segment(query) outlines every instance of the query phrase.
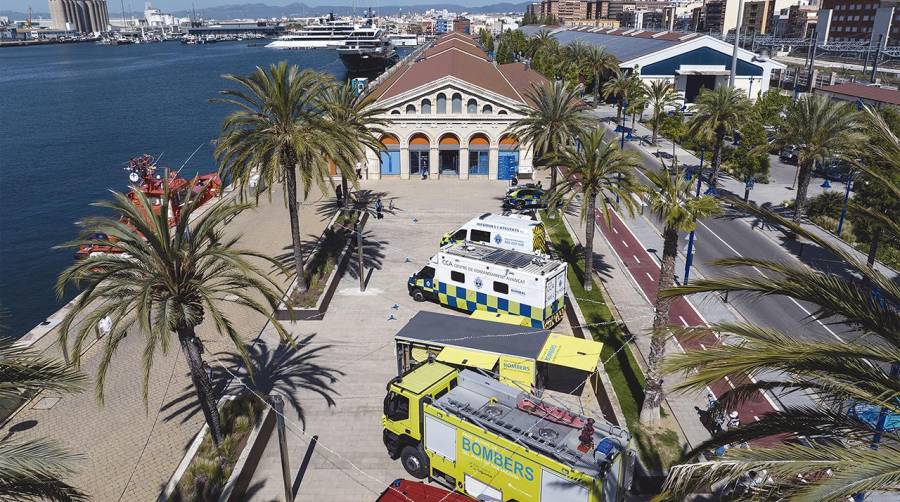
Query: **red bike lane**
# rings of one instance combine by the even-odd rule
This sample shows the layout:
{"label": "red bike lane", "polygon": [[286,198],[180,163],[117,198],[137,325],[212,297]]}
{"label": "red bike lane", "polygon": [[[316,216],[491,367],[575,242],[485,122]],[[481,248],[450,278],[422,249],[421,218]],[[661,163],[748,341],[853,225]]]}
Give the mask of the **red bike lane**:
{"label": "red bike lane", "polygon": [[[609,225],[599,212],[596,218],[597,226],[636,282],[647,299],[652,305],[657,293],[660,274],[660,267],[617,214],[611,211],[611,220]],[[670,310],[670,325],[684,327],[707,326],[706,322],[692,304],[682,297],[678,297],[673,300]],[[746,423],[776,409],[766,396],[758,391],[752,397],[739,405],[737,409],[741,423]],[[676,337],[676,341],[683,350],[696,349],[702,350],[720,343],[718,337],[711,331],[700,337]],[[709,388],[713,395],[718,397],[749,379],[748,375],[740,374],[731,376],[713,383]],[[758,445],[770,444],[778,439],[755,441]]]}

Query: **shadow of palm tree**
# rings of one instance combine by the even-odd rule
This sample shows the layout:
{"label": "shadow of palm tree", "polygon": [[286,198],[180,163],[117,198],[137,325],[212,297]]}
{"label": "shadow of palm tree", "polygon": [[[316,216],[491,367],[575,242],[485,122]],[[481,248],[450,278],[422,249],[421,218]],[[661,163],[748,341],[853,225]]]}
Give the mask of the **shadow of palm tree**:
{"label": "shadow of palm tree", "polygon": [[[374,217],[375,211],[375,204],[378,199],[381,199],[383,207],[381,212],[393,215],[403,210],[396,205],[398,198],[391,196],[388,192],[365,189],[362,189],[351,192],[349,209],[360,211],[365,211]],[[332,197],[317,206],[317,213],[320,217],[330,219],[345,209],[336,197]]]}
{"label": "shadow of palm tree", "polygon": [[[301,255],[306,263],[313,254],[322,236],[318,235],[309,234],[301,241]],[[282,249],[286,252],[277,255],[274,257],[281,265],[289,270],[294,270],[294,263],[293,246],[289,244]],[[328,239],[327,230],[324,233],[326,241]]]}
{"label": "shadow of palm tree", "polygon": [[[276,393],[281,394],[298,415],[305,426],[305,417],[299,395],[299,391],[310,391],[322,397],[329,407],[337,404],[332,396],[338,394],[333,386],[344,373],[338,370],[324,366],[318,362],[323,352],[331,348],[331,344],[311,346],[315,333],[301,338],[272,347],[260,340],[247,345],[247,349],[250,366],[249,371],[240,355],[230,352],[219,352],[213,357],[220,363],[211,365],[213,387],[217,395],[238,394],[245,388],[251,389],[258,395],[266,396]],[[201,411],[192,385],[187,385],[180,394],[161,408],[167,414],[163,419],[168,422],[180,417],[180,423],[185,423]]]}
{"label": "shadow of palm tree", "polygon": [[[583,263],[584,247],[580,244],[570,244],[567,242],[555,243],[551,252],[559,256],[559,258],[569,263],[578,280],[583,283],[584,277]],[[604,260],[604,256],[595,252],[593,256],[593,269],[603,277],[607,278],[611,277],[611,272],[612,267]],[[595,235],[595,239],[603,237],[599,235]]]}
{"label": "shadow of palm tree", "polygon": [[[368,230],[363,230],[363,267],[365,272],[374,269],[380,270],[385,256],[384,248],[388,246],[389,241],[381,240],[376,239],[372,231]],[[346,271],[352,278],[359,278],[359,266],[357,254],[357,248],[354,240],[351,244],[352,255],[349,260]]]}

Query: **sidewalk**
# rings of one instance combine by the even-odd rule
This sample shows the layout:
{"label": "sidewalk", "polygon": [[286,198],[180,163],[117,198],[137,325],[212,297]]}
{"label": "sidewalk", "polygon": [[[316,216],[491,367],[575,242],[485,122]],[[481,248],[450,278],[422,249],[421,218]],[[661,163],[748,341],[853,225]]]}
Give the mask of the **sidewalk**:
{"label": "sidewalk", "polygon": [[[119,347],[108,372],[105,394],[106,404],[101,407],[95,398],[94,380],[105,341],[98,342],[82,356],[82,371],[90,378],[83,393],[77,394],[40,393],[0,428],[0,433],[21,440],[48,438],[86,457],[74,466],[78,472],[67,480],[97,501],[138,500],[155,500],[203,423],[202,413],[189,413],[195,400],[187,372],[187,367],[176,344],[168,354],[157,353],[150,373],[148,403],[145,408],[141,395],[142,357],[145,337],[134,328]],[[271,203],[266,196],[260,197],[260,206],[237,216],[227,227],[226,235],[243,234],[240,246],[274,256],[285,252],[290,243],[288,215],[283,203],[283,190],[274,189]],[[242,307],[229,305],[223,310],[230,315],[235,327],[246,341],[255,338],[265,324],[263,316],[250,314]],[[322,232],[326,220],[315,210],[319,193],[314,189],[301,211],[301,229],[305,241]],[[208,358],[220,351],[230,350],[231,344],[215,333],[210,320],[198,327]],[[60,358],[56,326],[37,344],[48,356]],[[60,320],[62,314],[56,313],[50,318]]]}
{"label": "sidewalk", "polygon": [[[797,192],[789,187],[793,185],[797,167],[781,163],[776,155],[770,155],[771,165],[769,183],[757,183],[751,191],[749,200],[762,207],[779,206],[786,201],[794,201]],[[672,141],[658,134],[656,146],[651,145],[652,129],[640,123],[639,117],[635,122],[632,141],[626,140],[626,147],[639,152],[647,160],[658,163],[662,159],[670,163],[673,150]],[[854,256],[864,264],[867,258],[865,254],[860,252],[834,235],[807,221],[802,223],[803,227]],[[718,179],[718,190],[743,198],[744,184],[732,178],[725,173],[721,173]],[[782,245],[783,234],[777,230],[761,224],[754,217],[744,217],[740,218],[764,234],[787,250],[793,252],[790,246]],[[602,120],[601,125],[611,132],[615,129],[616,106],[602,106],[590,112]],[[700,166],[700,159],[692,153],[675,144],[674,152],[680,165],[695,167]],[[825,180],[814,175],[809,185],[808,198],[814,197],[826,191],[821,185]],[[898,272],[876,261],[876,269],[888,277],[897,277]],[[831,190],[843,193],[845,189],[844,183],[834,182]],[[708,169],[712,152],[705,152],[704,167]],[[626,127],[631,127],[630,116],[626,122]],[[620,140],[621,136],[617,134],[615,139]]]}

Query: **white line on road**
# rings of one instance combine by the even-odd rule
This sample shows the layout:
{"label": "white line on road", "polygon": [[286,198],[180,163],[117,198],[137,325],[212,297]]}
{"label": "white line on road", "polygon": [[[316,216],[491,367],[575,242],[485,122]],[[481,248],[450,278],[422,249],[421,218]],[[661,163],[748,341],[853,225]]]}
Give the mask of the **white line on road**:
{"label": "white line on road", "polygon": [[759,421],[760,420],[758,416],[754,415],[753,418],[755,421]]}
{"label": "white line on road", "polygon": [[612,231],[616,234],[618,234],[618,233],[617,229],[613,226],[611,226]]}
{"label": "white line on road", "polygon": [[685,327],[689,327],[689,323],[682,317],[684,316],[679,316],[679,318]]}
{"label": "white line on road", "polygon": [[732,389],[735,389],[735,385],[732,382],[730,378],[726,375],[725,377],[724,375],[724,379],[729,385]]}
{"label": "white line on road", "polygon": [[703,350],[707,350],[706,346],[702,343],[699,344],[702,349]]}
{"label": "white line on road", "polygon": [[652,276],[648,273],[650,272],[645,272],[645,273],[650,280],[652,281],[654,280]]}
{"label": "white line on road", "polygon": [[621,241],[626,248],[628,248],[629,247],[626,241],[624,240]]}
{"label": "white line on road", "polygon": [[[781,407],[776,404],[772,398],[770,398],[767,392],[763,390],[758,390],[768,402],[772,406],[775,411],[780,411]],[[750,380],[753,384],[757,383],[756,379],[752,375],[748,373],[747,375]]]}
{"label": "white line on road", "polygon": [[[719,236],[706,225],[702,222],[697,222],[739,257],[743,257],[743,255],[727,242]],[[840,336],[835,333],[819,319],[814,319],[820,326],[842,343],[847,343]],[[795,299],[791,297],[786,297],[809,317],[813,318],[812,313],[804,307]],[[764,277],[768,278],[768,276],[756,267],[750,267]]]}
{"label": "white line on road", "polygon": [[638,255],[633,255],[633,257],[636,263],[640,264],[641,263],[638,257],[636,256]]}

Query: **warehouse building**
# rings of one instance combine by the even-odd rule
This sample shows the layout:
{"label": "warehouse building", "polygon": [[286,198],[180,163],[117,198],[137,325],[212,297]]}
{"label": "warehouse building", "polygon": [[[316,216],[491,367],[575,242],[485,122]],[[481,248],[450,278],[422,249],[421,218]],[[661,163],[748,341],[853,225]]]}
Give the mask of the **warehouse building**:
{"label": "warehouse building", "polygon": [[[627,72],[637,72],[642,81],[667,80],[673,82],[677,91],[681,93],[686,103],[693,103],[702,88],[712,88],[728,84],[732,60],[733,45],[708,35],[670,31],[651,31],[639,29],[610,29],[578,27],[554,29],[551,33],[563,46],[578,40],[591,45],[604,47],[620,61],[620,68]],[[785,69],[785,65],[740,48],[738,54],[735,87],[742,89],[752,98],[768,90],[772,69]],[[528,38],[548,27],[527,26],[522,28]]]}

